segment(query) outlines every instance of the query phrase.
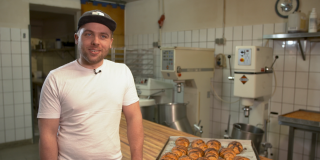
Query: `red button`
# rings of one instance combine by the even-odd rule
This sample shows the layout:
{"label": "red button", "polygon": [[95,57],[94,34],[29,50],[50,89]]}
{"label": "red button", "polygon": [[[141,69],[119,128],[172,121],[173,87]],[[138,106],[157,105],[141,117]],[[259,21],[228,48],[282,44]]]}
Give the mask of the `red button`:
{"label": "red button", "polygon": [[241,58],[240,61],[243,62],[244,62],[244,58]]}
{"label": "red button", "polygon": [[181,73],[179,73],[178,76],[181,77]]}

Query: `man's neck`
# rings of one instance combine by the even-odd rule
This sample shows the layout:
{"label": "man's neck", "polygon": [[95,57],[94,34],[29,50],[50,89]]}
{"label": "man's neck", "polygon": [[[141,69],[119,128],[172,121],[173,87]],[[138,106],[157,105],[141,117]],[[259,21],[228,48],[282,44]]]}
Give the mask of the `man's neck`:
{"label": "man's neck", "polygon": [[99,67],[103,64],[103,59],[102,61],[95,64],[90,64],[92,65],[84,63],[83,60],[82,61],[80,57],[79,59],[77,59],[78,64],[85,68],[90,69],[97,69]]}

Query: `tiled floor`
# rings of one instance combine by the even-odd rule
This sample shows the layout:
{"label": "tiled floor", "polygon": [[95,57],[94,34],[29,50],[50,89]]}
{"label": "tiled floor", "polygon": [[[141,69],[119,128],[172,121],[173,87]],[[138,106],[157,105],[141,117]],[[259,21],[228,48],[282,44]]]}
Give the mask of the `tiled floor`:
{"label": "tiled floor", "polygon": [[21,145],[17,145],[13,147],[10,147],[0,150],[0,160],[40,160],[39,157],[39,153],[38,149],[39,149],[38,145],[38,141],[39,137],[35,138],[35,143],[33,144]]}

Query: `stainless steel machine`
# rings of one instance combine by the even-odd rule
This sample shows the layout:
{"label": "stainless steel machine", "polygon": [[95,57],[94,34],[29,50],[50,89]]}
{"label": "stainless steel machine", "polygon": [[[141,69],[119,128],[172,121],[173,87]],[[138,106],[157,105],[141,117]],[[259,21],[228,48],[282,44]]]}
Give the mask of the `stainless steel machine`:
{"label": "stainless steel machine", "polygon": [[[186,103],[187,117],[188,121],[194,126],[195,131],[198,131],[198,133],[203,133],[203,137],[209,137],[209,129],[212,125],[210,118],[213,114],[208,112],[211,106],[210,95],[210,88],[211,78],[213,78],[214,64],[214,49],[191,48],[181,47],[175,47],[173,48],[161,48],[161,70],[163,78],[173,80],[176,84],[177,92],[182,92],[181,87],[183,86],[184,103]],[[200,126],[200,119],[202,123],[203,129]]]}

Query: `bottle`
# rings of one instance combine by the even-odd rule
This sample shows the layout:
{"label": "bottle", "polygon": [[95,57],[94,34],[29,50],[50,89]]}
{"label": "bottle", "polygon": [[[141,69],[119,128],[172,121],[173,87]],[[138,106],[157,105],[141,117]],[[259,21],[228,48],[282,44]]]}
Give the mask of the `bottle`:
{"label": "bottle", "polygon": [[60,39],[56,39],[56,47],[55,45],[56,49],[61,49],[61,40]]}
{"label": "bottle", "polygon": [[314,33],[317,32],[317,17],[316,10],[317,9],[313,8],[311,14],[310,12],[309,21],[309,28],[308,32],[310,33]]}

